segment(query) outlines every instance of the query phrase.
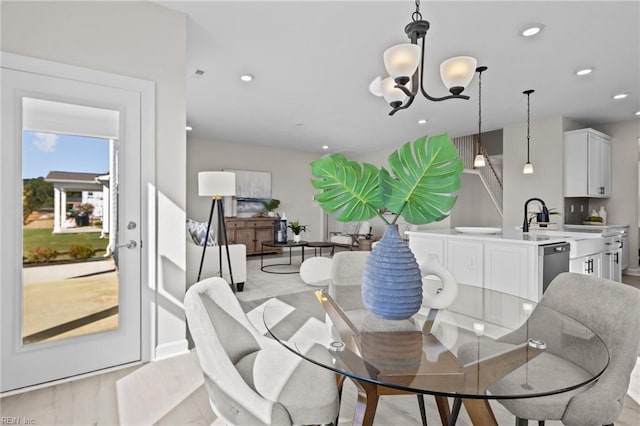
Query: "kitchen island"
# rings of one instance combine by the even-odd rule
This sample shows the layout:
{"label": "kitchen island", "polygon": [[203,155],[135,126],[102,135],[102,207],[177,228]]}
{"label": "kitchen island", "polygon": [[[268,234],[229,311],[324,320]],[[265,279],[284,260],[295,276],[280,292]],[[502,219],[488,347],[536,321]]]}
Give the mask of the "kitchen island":
{"label": "kitchen island", "polygon": [[[534,231],[526,233],[516,230],[504,230],[490,234],[460,232],[455,229],[408,231],[409,245],[419,262],[430,253],[438,256],[439,260],[454,276],[458,282],[480,288],[487,288],[535,301],[540,299],[543,291],[544,261],[544,248],[549,246],[562,247],[564,243],[568,243],[572,254],[579,255],[582,249],[591,252],[604,250],[603,239],[597,234],[566,231]],[[565,270],[569,271],[569,257],[567,256]]]}

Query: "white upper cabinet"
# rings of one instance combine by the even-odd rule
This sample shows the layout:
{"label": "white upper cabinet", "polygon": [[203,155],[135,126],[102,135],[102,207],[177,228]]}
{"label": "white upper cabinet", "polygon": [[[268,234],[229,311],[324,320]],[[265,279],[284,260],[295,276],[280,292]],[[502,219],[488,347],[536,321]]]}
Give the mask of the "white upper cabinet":
{"label": "white upper cabinet", "polygon": [[611,188],[611,150],[610,137],[592,129],[582,129],[578,130],[565,132],[564,137],[565,181],[565,197],[583,197],[606,198],[610,196]]}

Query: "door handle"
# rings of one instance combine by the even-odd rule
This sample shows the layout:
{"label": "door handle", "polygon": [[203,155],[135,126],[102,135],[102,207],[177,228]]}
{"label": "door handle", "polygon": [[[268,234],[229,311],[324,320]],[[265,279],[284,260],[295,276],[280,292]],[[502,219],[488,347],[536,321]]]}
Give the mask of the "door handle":
{"label": "door handle", "polygon": [[119,244],[114,247],[118,248],[122,248],[133,249],[137,247],[137,242],[133,240],[131,240],[127,243]]}

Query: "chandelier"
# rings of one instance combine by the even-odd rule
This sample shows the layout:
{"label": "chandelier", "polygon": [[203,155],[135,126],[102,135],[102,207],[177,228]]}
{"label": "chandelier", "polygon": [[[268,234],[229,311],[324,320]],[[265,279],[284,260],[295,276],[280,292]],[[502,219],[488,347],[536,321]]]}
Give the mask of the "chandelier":
{"label": "chandelier", "polygon": [[[423,20],[420,11],[420,0],[415,0],[416,9],[412,16],[412,22],[405,26],[405,31],[411,42],[394,46],[386,50],[383,55],[384,63],[389,76],[381,82],[382,95],[392,108],[388,115],[393,115],[398,111],[409,107],[413,102],[419,90],[425,98],[431,101],[441,101],[449,99],[469,99],[469,97],[461,94],[472,79],[476,70],[477,60],[469,56],[454,57],[446,60],[440,65],[440,73],[443,82],[451,94],[443,97],[434,97],[428,94],[423,86],[425,47],[425,38],[430,25],[428,21]],[[421,46],[417,43],[422,40]]]}

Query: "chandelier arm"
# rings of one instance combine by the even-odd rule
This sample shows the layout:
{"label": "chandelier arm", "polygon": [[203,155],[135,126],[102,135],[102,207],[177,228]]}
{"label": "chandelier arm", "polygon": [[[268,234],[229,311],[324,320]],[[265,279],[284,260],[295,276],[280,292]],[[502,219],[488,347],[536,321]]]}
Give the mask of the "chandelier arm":
{"label": "chandelier arm", "polygon": [[404,92],[405,95],[409,97],[414,97],[415,95],[415,93],[413,93],[407,89],[404,85],[398,84],[397,83],[394,87]]}
{"label": "chandelier arm", "polygon": [[421,52],[420,75],[420,91],[424,97],[431,101],[441,101],[449,99],[459,99],[468,100],[470,96],[462,95],[456,95],[452,94],[447,96],[441,97],[433,97],[427,93],[423,86],[424,78],[424,67],[425,53],[426,33],[422,39]]}
{"label": "chandelier arm", "polygon": [[389,113],[390,116],[396,113],[397,111],[401,110],[406,109],[411,106],[415,98],[415,96],[413,95],[411,95],[405,104],[392,109]]}

